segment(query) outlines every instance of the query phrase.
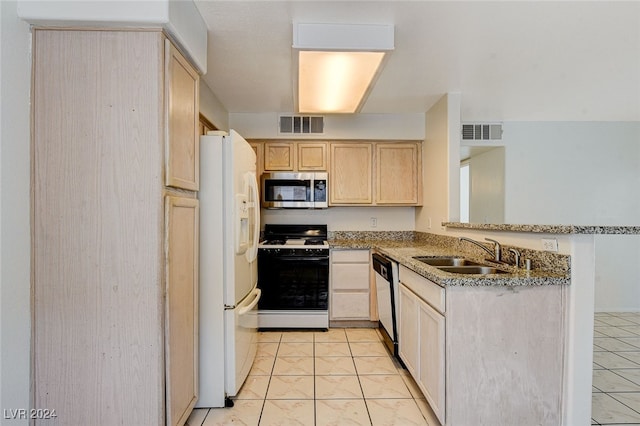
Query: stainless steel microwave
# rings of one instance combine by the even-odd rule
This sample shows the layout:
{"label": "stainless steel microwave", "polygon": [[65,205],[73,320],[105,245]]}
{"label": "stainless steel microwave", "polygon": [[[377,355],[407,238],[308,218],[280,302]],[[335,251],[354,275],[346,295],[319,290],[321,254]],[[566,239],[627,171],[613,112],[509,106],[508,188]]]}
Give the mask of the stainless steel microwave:
{"label": "stainless steel microwave", "polygon": [[269,208],[328,208],[328,173],[324,172],[299,173],[297,172],[271,172],[263,174],[261,179],[262,197],[262,207]]}

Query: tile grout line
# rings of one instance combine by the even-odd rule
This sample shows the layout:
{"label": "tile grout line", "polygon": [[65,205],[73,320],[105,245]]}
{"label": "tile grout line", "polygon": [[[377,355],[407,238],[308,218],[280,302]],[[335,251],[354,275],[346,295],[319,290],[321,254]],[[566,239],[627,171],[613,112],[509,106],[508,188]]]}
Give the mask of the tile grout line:
{"label": "tile grout line", "polygon": [[[634,360],[629,358],[627,353],[634,352],[640,352],[640,347],[634,344],[621,340],[624,338],[634,338],[640,336],[636,331],[626,330],[625,327],[635,327],[640,326],[640,322],[637,322],[636,318],[640,319],[640,313],[630,313],[627,315],[616,315],[616,313],[596,313],[594,317],[594,332],[599,332],[605,336],[594,336],[594,352],[610,354],[620,357],[634,364],[639,364]],[[624,391],[620,392],[602,391],[600,392],[592,391],[592,396],[596,394],[603,394],[630,410],[633,413],[640,414],[640,412],[624,402],[619,400],[612,395],[616,394],[621,395],[638,394],[640,391]],[[640,385],[624,375],[624,370],[635,370],[640,369],[640,365],[636,368],[632,367],[626,368],[612,368],[604,367],[600,370],[608,371],[623,380],[637,386]],[[630,346],[630,348],[623,350],[613,350],[601,347],[596,345],[597,339],[608,339],[607,342],[615,342]],[[612,320],[612,318],[621,319],[631,324],[620,324],[620,321],[615,325],[607,323],[606,319]],[[601,423],[597,421],[592,416],[592,424],[596,425],[617,424],[616,419],[612,419],[612,423]],[[615,330],[622,330],[630,335],[625,335],[619,336],[620,332]],[[597,329],[603,327],[609,328],[605,332],[601,332]],[[612,333],[618,336],[611,336],[606,333]],[[601,391],[595,385],[594,389]],[[594,362],[595,365],[600,365]],[[599,340],[603,342],[606,340]]]}
{"label": "tile grout line", "polygon": [[369,421],[370,425],[373,425],[373,421],[367,400],[365,396],[364,389],[361,381],[359,372],[355,362],[355,359],[351,345],[352,342],[349,340],[348,335],[345,329],[345,333],[347,336],[348,345],[351,356],[351,360],[354,366],[354,369],[362,395],[363,400]]}
{"label": "tile grout line", "polygon": [[313,370],[313,406],[314,426],[317,426],[317,405],[316,400],[317,402],[316,385],[316,358],[315,335],[315,331],[312,335],[312,348]]}

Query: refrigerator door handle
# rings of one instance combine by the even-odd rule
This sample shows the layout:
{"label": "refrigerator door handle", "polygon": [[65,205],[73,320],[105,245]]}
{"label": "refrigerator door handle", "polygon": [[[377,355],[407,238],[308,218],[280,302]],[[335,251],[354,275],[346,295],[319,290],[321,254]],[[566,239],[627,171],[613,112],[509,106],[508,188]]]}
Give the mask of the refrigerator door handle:
{"label": "refrigerator door handle", "polygon": [[248,172],[249,178],[248,176],[249,189],[251,204],[253,211],[253,228],[251,246],[247,249],[246,254],[247,261],[251,263],[256,260],[258,248],[260,229],[260,221],[259,196],[256,175],[252,172]]}
{"label": "refrigerator door handle", "polygon": [[242,308],[238,311],[238,315],[241,316],[254,309],[258,302],[260,298],[261,294],[261,289],[256,288],[252,293],[253,299],[250,304]]}

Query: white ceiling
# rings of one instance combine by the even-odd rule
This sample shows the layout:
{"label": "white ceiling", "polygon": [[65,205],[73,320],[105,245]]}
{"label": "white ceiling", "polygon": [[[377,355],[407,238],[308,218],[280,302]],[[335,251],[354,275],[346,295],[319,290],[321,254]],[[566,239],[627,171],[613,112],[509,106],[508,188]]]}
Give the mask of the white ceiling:
{"label": "white ceiling", "polygon": [[359,1],[240,1],[194,0],[208,27],[208,72],[203,78],[229,113],[293,112],[292,22],[351,23],[387,23],[395,25],[395,47],[361,113],[423,113],[446,92],[460,92],[462,96],[462,119],[468,121],[488,120],[511,121],[575,121],[593,120],[616,121],[640,120],[640,2],[503,2]]}

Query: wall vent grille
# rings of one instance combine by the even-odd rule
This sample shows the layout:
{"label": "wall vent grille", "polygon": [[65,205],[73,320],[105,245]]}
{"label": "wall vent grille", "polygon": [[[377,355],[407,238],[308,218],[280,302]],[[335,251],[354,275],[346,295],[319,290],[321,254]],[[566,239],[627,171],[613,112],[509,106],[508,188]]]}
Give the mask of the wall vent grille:
{"label": "wall vent grille", "polygon": [[501,140],[503,131],[501,123],[467,123],[462,125],[462,140],[474,140],[478,141],[485,140]]}
{"label": "wall vent grille", "polygon": [[284,115],[279,117],[279,132],[282,134],[320,134],[324,133],[324,116],[310,116]]}

